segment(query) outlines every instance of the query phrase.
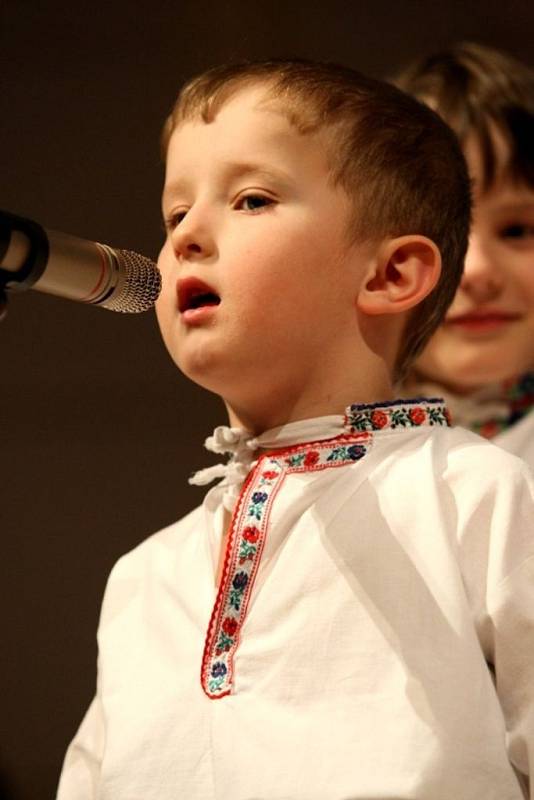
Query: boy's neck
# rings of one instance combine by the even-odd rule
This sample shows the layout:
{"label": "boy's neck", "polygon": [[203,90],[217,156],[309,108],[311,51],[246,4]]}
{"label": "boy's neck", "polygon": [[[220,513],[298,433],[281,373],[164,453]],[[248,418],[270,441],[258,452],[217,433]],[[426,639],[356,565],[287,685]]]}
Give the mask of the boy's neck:
{"label": "boy's neck", "polygon": [[280,395],[277,400],[272,395],[253,405],[240,405],[225,401],[230,426],[246,429],[255,435],[296,421],[332,415],[343,414],[348,406],[354,403],[371,403],[392,400],[394,394],[391,382],[388,376],[375,376],[373,381],[357,381],[335,392],[329,391],[327,386],[323,395],[316,394],[312,398],[303,395],[292,398],[284,398]]}

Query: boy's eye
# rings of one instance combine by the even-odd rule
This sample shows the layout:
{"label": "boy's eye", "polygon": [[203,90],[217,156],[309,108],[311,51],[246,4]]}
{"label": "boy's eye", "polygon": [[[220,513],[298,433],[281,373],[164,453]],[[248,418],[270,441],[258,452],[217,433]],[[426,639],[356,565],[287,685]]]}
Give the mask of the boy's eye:
{"label": "boy's eye", "polygon": [[239,210],[250,211],[255,211],[267,206],[273,205],[274,200],[268,196],[257,194],[248,194],[239,198],[236,204],[236,208]]}
{"label": "boy's eye", "polygon": [[169,232],[175,229],[185,217],[187,212],[186,210],[181,210],[172,213],[168,216],[164,218],[163,222],[165,231]]}

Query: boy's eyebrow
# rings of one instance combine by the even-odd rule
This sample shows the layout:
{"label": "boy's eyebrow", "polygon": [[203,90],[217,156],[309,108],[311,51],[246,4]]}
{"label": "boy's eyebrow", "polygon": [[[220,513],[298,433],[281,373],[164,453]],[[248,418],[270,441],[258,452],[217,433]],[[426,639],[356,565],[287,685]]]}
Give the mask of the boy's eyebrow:
{"label": "boy's eyebrow", "polygon": [[[286,185],[291,182],[291,176],[283,170],[277,167],[259,162],[238,162],[231,161],[222,163],[221,176],[223,180],[230,180],[248,176],[255,176],[267,178]],[[188,186],[188,180],[183,178],[179,178],[170,182],[164,186],[162,197],[163,204],[172,197],[187,192]]]}
{"label": "boy's eyebrow", "polygon": [[253,162],[225,162],[223,165],[227,175],[232,178],[237,178],[244,177],[248,175],[255,175],[262,176],[286,183],[290,182],[291,178],[285,171],[277,167],[273,167],[272,165]]}

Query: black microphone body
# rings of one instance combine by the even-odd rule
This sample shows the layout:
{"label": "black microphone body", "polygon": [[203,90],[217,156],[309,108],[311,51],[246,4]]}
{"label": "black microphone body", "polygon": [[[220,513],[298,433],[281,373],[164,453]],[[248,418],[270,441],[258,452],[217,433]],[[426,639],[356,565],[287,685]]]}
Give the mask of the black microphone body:
{"label": "black microphone body", "polygon": [[149,259],[131,251],[114,249],[108,246],[53,231],[46,230],[33,221],[0,210],[0,289],[11,291],[22,291],[30,289],[102,307],[111,310],[130,313],[141,312],[152,307],[160,292],[161,280],[156,264]]}

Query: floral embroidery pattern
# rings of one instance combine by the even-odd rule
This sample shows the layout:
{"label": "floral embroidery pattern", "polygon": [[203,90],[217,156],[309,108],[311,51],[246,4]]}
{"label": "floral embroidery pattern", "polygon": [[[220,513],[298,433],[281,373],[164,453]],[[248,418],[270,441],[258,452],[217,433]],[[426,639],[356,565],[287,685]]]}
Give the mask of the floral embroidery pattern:
{"label": "floral embroidery pattern", "polygon": [[210,698],[222,697],[230,692],[233,666],[232,658],[238,643],[239,631],[245,616],[250,593],[259,564],[265,537],[269,509],[275,494],[283,479],[283,465],[274,459],[268,459],[269,469],[264,469],[265,456],[260,461],[243,488],[232,522],[222,580],[209,628],[204,654],[201,677],[203,689]]}
{"label": "floral embroidery pattern", "polygon": [[358,460],[366,454],[371,440],[368,434],[359,435],[356,440],[354,435],[343,434],[334,440],[317,443],[305,452],[301,445],[291,449],[297,451],[284,457],[284,463],[290,472],[299,471],[311,471],[337,465],[347,464]]}
{"label": "floral embroidery pattern", "polygon": [[356,405],[350,406],[346,413],[346,422],[350,431],[378,431],[388,428],[393,429],[398,428],[419,427],[425,425],[435,426],[439,425],[446,426],[450,425],[450,415],[441,399],[417,399],[396,402],[391,404],[369,405]]}
{"label": "floral embroidery pattern", "polygon": [[243,530],[239,550],[239,564],[242,565],[247,561],[253,559],[257,552],[257,545],[261,532],[257,527],[249,526]]}

